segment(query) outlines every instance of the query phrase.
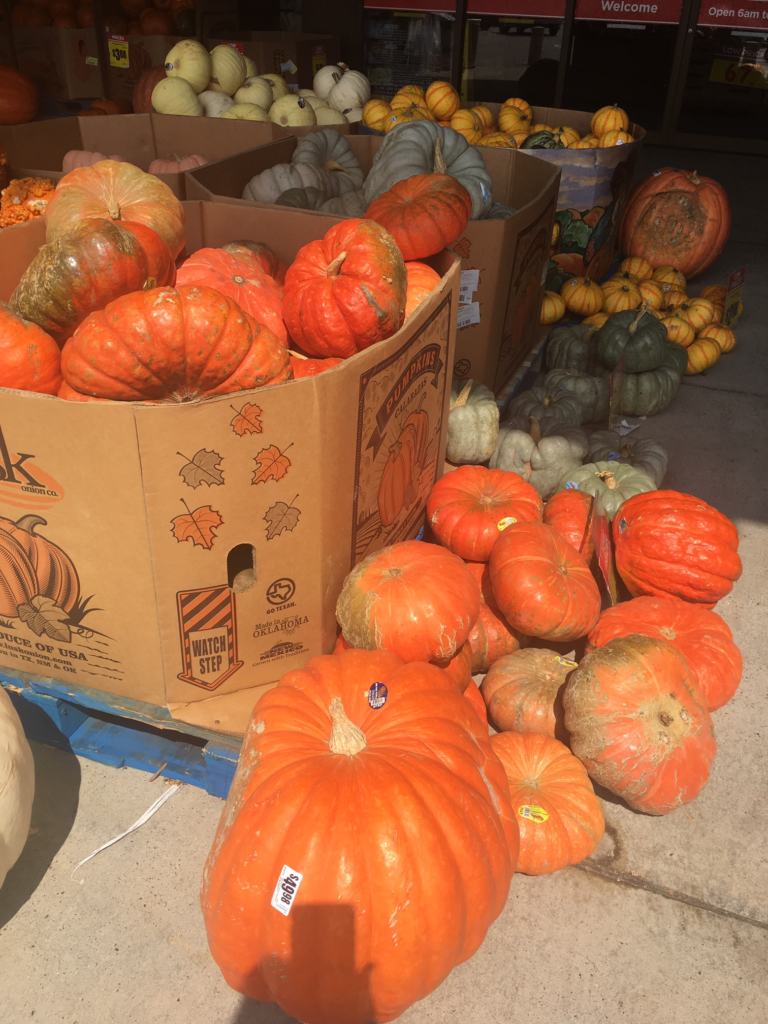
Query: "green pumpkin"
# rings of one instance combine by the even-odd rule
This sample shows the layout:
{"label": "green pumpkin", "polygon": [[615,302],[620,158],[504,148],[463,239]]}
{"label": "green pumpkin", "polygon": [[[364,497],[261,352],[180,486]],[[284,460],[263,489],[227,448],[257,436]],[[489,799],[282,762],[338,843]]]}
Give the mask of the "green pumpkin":
{"label": "green pumpkin", "polygon": [[593,423],[606,420],[609,412],[610,390],[609,379],[558,368],[550,371],[545,378],[543,385],[550,393],[562,388],[571,392],[578,398],[582,411],[582,422]]}
{"label": "green pumpkin", "polygon": [[630,497],[657,489],[652,479],[634,467],[616,462],[598,462],[583,465],[565,473],[560,481],[559,490],[576,489],[600,498],[607,517],[610,521],[621,504]]}
{"label": "green pumpkin", "polygon": [[554,423],[563,426],[579,426],[582,421],[582,410],[579,400],[570,391],[564,390],[549,391],[544,387],[535,387],[520,394],[510,403],[507,420],[520,416],[525,418],[536,417],[544,434],[549,426]]}
{"label": "green pumpkin", "polygon": [[534,487],[545,501],[559,488],[559,482],[563,475],[579,467],[588,450],[588,441],[586,433],[578,427],[558,426],[551,424],[547,435],[541,435],[537,421],[532,419],[530,429],[518,429],[514,423],[501,424],[496,450],[489,463],[490,469],[499,469],[519,475]]}
{"label": "green pumpkin", "polygon": [[626,357],[626,374],[637,373],[656,368],[662,362],[668,340],[665,326],[649,312],[628,310],[612,314],[598,332],[596,350],[597,358],[602,365],[612,371],[617,365],[622,357]]}
{"label": "green pumpkin", "polygon": [[451,403],[449,411],[447,430],[446,459],[455,464],[482,464],[492,456],[496,446],[499,429],[499,409],[493,392],[481,383],[463,379],[454,379],[451,391]]}
{"label": "green pumpkin", "polygon": [[555,292],[560,295],[563,286],[571,279],[577,275],[564,269],[552,260],[550,262],[546,277],[545,286],[546,290]]}
{"label": "green pumpkin", "polygon": [[516,209],[506,205],[498,203],[494,203],[489,212],[486,219],[491,220],[503,220],[512,217],[517,211]]}
{"label": "green pumpkin", "polygon": [[298,209],[311,210],[319,210],[328,198],[324,192],[312,186],[302,188],[292,188],[285,191],[275,200],[275,204]]}
{"label": "green pumpkin", "polygon": [[591,325],[578,324],[580,325],[555,327],[549,333],[546,350],[546,366],[548,370],[559,369],[571,370],[580,373],[593,373],[595,361],[596,337],[596,329]]}
{"label": "green pumpkin", "polygon": [[[613,412],[620,415],[639,416],[655,415],[663,411],[677,394],[687,367],[687,358],[686,349],[673,342],[668,342],[663,359],[655,369],[639,373],[629,373],[625,375],[619,394],[615,396]],[[605,369],[596,369],[601,376],[610,376],[610,371]]]}
{"label": "green pumpkin", "polygon": [[565,145],[551,131],[542,130],[531,134],[525,138],[519,148],[523,150],[532,149],[566,149]]}
{"label": "green pumpkin", "polygon": [[614,431],[602,430],[593,432],[589,438],[588,459],[593,462],[614,461],[633,466],[653,480],[657,488],[661,486],[668,466],[668,454],[663,445],[651,438],[638,438],[633,435],[623,436]]}

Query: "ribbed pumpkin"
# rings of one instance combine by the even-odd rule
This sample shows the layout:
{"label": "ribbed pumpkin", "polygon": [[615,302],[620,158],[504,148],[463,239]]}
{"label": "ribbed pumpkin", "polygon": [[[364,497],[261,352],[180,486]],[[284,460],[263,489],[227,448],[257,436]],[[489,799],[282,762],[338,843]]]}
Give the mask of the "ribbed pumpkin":
{"label": "ribbed pumpkin", "polygon": [[634,136],[623,130],[618,129],[609,131],[599,137],[598,148],[608,148],[628,144],[635,141]]}
{"label": "ribbed pumpkin", "polygon": [[453,115],[450,120],[450,127],[465,137],[470,144],[476,144],[483,138],[483,125],[481,120],[472,110],[466,109],[459,109]]}
{"label": "ribbed pumpkin", "polygon": [[574,277],[567,281],[563,286],[560,293],[564,300],[568,310],[581,316],[589,316],[602,310],[603,302],[603,294],[601,288],[588,277]]}
{"label": "ribbed pumpkin", "polygon": [[556,641],[577,639],[587,634],[598,620],[600,611],[600,593],[587,564],[579,553],[551,528],[539,523],[516,523],[504,530],[494,546],[489,563],[494,595],[508,622],[525,635]]}
{"label": "ribbed pumpkin", "polygon": [[157,233],[140,223],[127,221],[117,222],[95,218],[86,220],[42,247],[24,273],[10,300],[11,307],[21,316],[36,323],[62,344],[89,313],[102,309],[119,296],[142,289],[149,283],[150,287],[174,285],[176,271],[169,249]]}
{"label": "ribbed pumpkin", "polygon": [[622,260],[619,266],[620,272],[627,272],[633,274],[639,281],[643,281],[652,277],[654,268],[651,263],[641,257],[630,256]]}
{"label": "ribbed pumpkin", "polygon": [[564,692],[565,722],[574,752],[594,780],[625,800],[633,809],[656,815],[666,814],[694,799],[708,780],[716,749],[712,721],[682,653],[666,641],[641,635],[632,635],[610,641],[607,645],[586,655],[570,676]]}
{"label": "ribbed pumpkin", "polygon": [[407,284],[405,318],[409,317],[440,283],[441,277],[435,270],[426,264],[418,261],[406,262]]}
{"label": "ribbed pumpkin", "polygon": [[603,303],[601,311],[610,315],[614,313],[637,308],[641,304],[642,299],[638,288],[631,284],[623,284],[618,287],[613,289],[607,294],[604,293]]}
{"label": "ribbed pumpkin", "polygon": [[659,310],[664,305],[665,295],[663,288],[659,283],[652,280],[643,280],[638,283],[638,290],[640,294],[641,301],[649,305],[652,310]]}
{"label": "ribbed pumpkin", "polygon": [[617,290],[624,285],[628,285],[639,286],[640,281],[635,275],[627,271],[619,271],[611,276],[608,280],[601,285],[604,294],[609,294]]}
{"label": "ribbed pumpkin", "polygon": [[545,291],[542,300],[540,319],[540,323],[544,325],[552,324],[563,318],[566,312],[566,307],[565,300],[558,293],[551,291]]}
{"label": "ribbed pumpkin", "polygon": [[600,311],[582,319],[581,323],[598,328],[602,327],[609,319],[609,314],[605,312]]}
{"label": "ribbed pumpkin", "polygon": [[372,99],[367,102],[363,108],[363,122],[367,127],[384,132],[387,119],[393,115],[393,109],[389,104],[380,99]]}
{"label": "ribbed pumpkin", "polygon": [[391,448],[381,476],[377,497],[377,503],[381,522],[385,527],[393,524],[404,508],[411,507],[419,495],[419,481],[424,470],[424,462],[429,439],[429,416],[424,410],[417,408],[405,420],[395,443]]}
{"label": "ribbed pumpkin", "polygon": [[344,360],[338,358],[316,359],[306,357],[292,351],[290,357],[290,361],[293,373],[293,379],[301,379],[309,377],[313,377],[344,362]]}
{"label": "ribbed pumpkin", "polygon": [[586,150],[588,149],[597,148],[598,140],[591,136],[589,136],[568,144],[567,148],[572,149]]}
{"label": "ribbed pumpkin", "polygon": [[387,133],[399,125],[419,120],[431,120],[432,116],[428,109],[424,106],[413,104],[406,107],[398,109],[393,107],[393,113],[385,120],[384,131]]}
{"label": "ribbed pumpkin", "polygon": [[602,614],[596,628],[589,634],[587,652],[602,647],[612,640],[634,634],[640,634],[665,640],[682,653],[710,712],[719,709],[733,697],[741,680],[743,664],[741,652],[734,642],[731,630],[717,613],[678,598],[638,597],[608,609]]}
{"label": "ribbed pumpkin", "polygon": [[273,334],[240,309],[234,301],[209,287],[183,286],[178,289],[164,288],[135,292],[115,300],[102,311],[90,314],[65,344],[62,354],[62,376],[74,390],[92,397],[122,401],[186,400],[213,394],[228,394],[290,379],[291,373],[289,352]]}
{"label": "ribbed pumpkin", "polygon": [[711,285],[703,287],[699,297],[714,303],[723,303],[727,295],[727,287],[723,285]]}
{"label": "ribbed pumpkin", "polygon": [[35,531],[38,527],[46,525],[46,521],[37,515],[26,515],[16,522],[0,517],[0,577],[4,583],[0,591],[0,615],[13,619],[19,617],[19,606],[39,596],[50,598],[62,611],[71,612],[77,603],[80,594],[78,577],[75,567],[66,552]]}
{"label": "ribbed pumpkin", "polygon": [[432,662],[449,676],[461,693],[465,692],[472,681],[472,652],[467,640],[457,651],[453,658]]}
{"label": "ribbed pumpkin", "polygon": [[472,681],[464,692],[463,696],[472,706],[477,713],[482,724],[487,730],[488,724],[487,713],[485,705],[477,685]]}
{"label": "ribbed pumpkin", "polygon": [[503,107],[500,111],[497,120],[498,129],[507,134],[517,131],[525,131],[525,135],[529,134],[531,127],[531,116],[517,107],[512,106],[510,107]]}
{"label": "ribbed pumpkin", "polygon": [[135,85],[133,95],[133,113],[152,113],[151,95],[154,89],[160,80],[166,77],[166,72],[164,66],[154,67],[144,72]]}
{"label": "ribbed pumpkin", "polygon": [[677,316],[664,316],[661,321],[667,332],[668,339],[686,348],[695,340],[696,334],[691,324]]}
{"label": "ribbed pumpkin", "polygon": [[543,522],[553,529],[589,563],[594,551],[594,538],[590,520],[593,502],[592,495],[577,489],[566,489],[555,493],[544,505]]}
{"label": "ribbed pumpkin", "polygon": [[494,131],[495,119],[493,113],[487,106],[483,105],[472,106],[471,110],[479,117],[483,125],[485,131]]}
{"label": "ribbed pumpkin", "polygon": [[593,853],[604,833],[605,825],[601,804],[594,791],[585,768],[563,743],[551,737],[507,732],[491,737],[491,745],[504,767],[508,779],[513,814],[516,810],[520,834],[518,870],[529,875],[549,874],[580,862]]}
{"label": "ribbed pumpkin", "polygon": [[525,100],[519,97],[510,97],[505,100],[502,105],[502,111],[510,108],[518,110],[530,120],[532,117],[532,109],[529,103]]}
{"label": "ribbed pumpkin", "polygon": [[499,659],[519,649],[521,636],[509,626],[493,595],[488,562],[466,562],[467,567],[475,577],[480,587],[480,609],[478,617],[470,633],[467,641],[472,655],[471,670],[472,674],[485,673]]}
{"label": "ribbed pumpkin", "polygon": [[689,278],[701,273],[717,258],[729,236],[731,221],[730,207],[726,191],[713,179],[700,176],[696,173],[670,168],[662,168],[641,181],[632,192],[623,213],[619,234],[619,246],[622,252],[643,257],[656,266],[673,265]]}
{"label": "ribbed pumpkin", "polygon": [[255,260],[215,248],[198,249],[177,271],[177,286],[203,286],[214,289],[234,300],[240,308],[265,327],[284,344],[288,344],[288,335],[282,316],[282,297],[279,289],[272,277],[260,270]]}
{"label": "ribbed pumpkin", "polygon": [[701,330],[697,336],[697,340],[701,340],[705,338],[713,340],[720,346],[722,354],[730,351],[736,346],[736,335],[733,330],[718,323],[711,323]]}
{"label": "ribbed pumpkin", "polygon": [[629,125],[629,118],[626,112],[614,104],[602,107],[595,112],[591,120],[591,132],[599,138],[610,131],[619,130],[628,131]]}
{"label": "ribbed pumpkin", "polygon": [[685,375],[694,375],[709,369],[720,358],[721,350],[716,340],[706,336],[693,340],[687,347],[688,363]]}
{"label": "ribbed pumpkin", "polygon": [[475,145],[491,148],[508,148],[512,149],[517,148],[515,140],[511,135],[507,135],[501,132],[493,132],[484,135]]}
{"label": "ribbed pumpkin", "polygon": [[128,163],[105,160],[90,167],[79,168],[64,176],[59,182],[45,210],[46,241],[54,241],[61,235],[76,228],[81,221],[91,218],[137,222],[153,229],[165,242],[175,260],[184,246],[184,213],[181,204],[169,187],[157,178]]}
{"label": "ribbed pumpkin", "polygon": [[735,526],[728,518],[701,499],[671,490],[657,490],[630,498],[621,505],[613,520],[613,532],[617,570],[633,596],[673,596],[711,608],[731,591],[734,582],[741,577],[742,567],[738,553],[739,537]]}
{"label": "ribbed pumpkin", "polygon": [[669,313],[675,310],[685,302],[687,302],[688,297],[684,291],[670,284],[661,284],[663,294],[661,310],[665,312]]}
{"label": "ribbed pumpkin", "polygon": [[581,140],[579,134],[574,128],[567,126],[556,126],[554,129],[554,134],[563,144],[566,148]]}
{"label": "ribbed pumpkin", "polygon": [[714,320],[714,306],[708,299],[694,298],[681,304],[676,311],[676,316],[688,322],[693,328],[696,333],[698,333]]}
{"label": "ribbed pumpkin", "polygon": [[346,577],[336,608],[336,614],[345,639],[354,647],[367,650],[387,649],[406,661],[425,661],[451,659],[466,641],[479,613],[480,594],[478,584],[461,559],[445,549],[418,541],[406,541],[384,548],[361,561]]}
{"label": "ribbed pumpkin", "polygon": [[352,219],[341,222],[330,229],[321,240],[312,241],[300,249],[286,274],[283,316],[290,335],[299,347],[309,355],[347,357],[393,335],[401,326],[405,309],[407,282],[404,260],[394,239],[383,227],[371,220]]}
{"label": "ribbed pumpkin", "polygon": [[57,343],[36,324],[20,318],[0,304],[0,387],[56,395],[61,384],[60,353]]}
{"label": "ribbed pumpkin", "polygon": [[39,101],[37,88],[29,77],[13,68],[3,65],[0,69],[0,125],[14,125],[26,123],[32,121],[37,113]]}
{"label": "ribbed pumpkin", "polygon": [[398,182],[371,203],[365,217],[382,225],[393,237],[406,261],[420,259],[434,255],[456,242],[465,230],[472,212],[472,199],[467,189],[453,176],[445,174],[412,175]]}
{"label": "ribbed pumpkin", "polygon": [[547,735],[553,737],[563,733],[562,691],[568,675],[576,666],[577,662],[561,657],[554,651],[527,646],[499,659],[490,666],[481,686],[481,691],[487,707],[490,722],[496,730]]}
{"label": "ribbed pumpkin", "polygon": [[461,101],[458,92],[449,82],[441,81],[433,81],[426,90],[425,99],[428,107],[437,120],[449,120],[458,109]]}
{"label": "ribbed pumpkin", "polygon": [[685,293],[687,282],[685,275],[676,267],[669,265],[663,265],[654,270],[652,275],[652,279],[663,285],[669,285]]}
{"label": "ribbed pumpkin", "polygon": [[477,713],[441,670],[425,664],[404,665],[390,653],[355,651],[311,659],[303,669],[289,673],[256,704],[244,741],[241,759],[204,872],[202,904],[210,949],[228,984],[253,999],[277,1003],[286,1014],[308,1022],[347,1024],[392,1020],[439,985],[456,965],[465,961],[478,949],[490,924],[504,908],[518,852],[518,828],[511,813],[506,776]]}
{"label": "ribbed pumpkin", "polygon": [[488,560],[499,535],[513,522],[541,522],[543,507],[539,493],[518,474],[476,466],[464,465],[443,476],[433,487],[427,502],[427,520],[435,536],[441,544],[465,560],[480,562]]}

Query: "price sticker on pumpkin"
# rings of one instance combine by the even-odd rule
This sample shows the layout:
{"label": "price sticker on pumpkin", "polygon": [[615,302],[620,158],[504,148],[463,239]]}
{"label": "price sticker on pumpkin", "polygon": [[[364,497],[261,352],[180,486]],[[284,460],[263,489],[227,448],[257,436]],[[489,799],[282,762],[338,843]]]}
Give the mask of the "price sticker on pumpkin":
{"label": "price sticker on pumpkin", "polygon": [[111,34],[108,38],[108,46],[110,66],[120,68],[128,68],[130,64],[129,55],[129,44],[126,37]]}
{"label": "price sticker on pumpkin", "polygon": [[518,809],[519,816],[536,823],[543,823],[547,821],[549,817],[549,813],[543,808],[537,805],[521,805]]}
{"label": "price sticker on pumpkin", "polygon": [[564,658],[560,656],[556,656],[556,661],[565,667],[574,668],[579,664],[575,661]]}
{"label": "price sticker on pumpkin", "polygon": [[497,528],[500,532],[504,530],[509,526],[517,522],[516,518],[512,517],[505,517],[497,522]]}
{"label": "price sticker on pumpkin", "polygon": [[285,916],[289,915],[299,887],[304,875],[284,864],[271,900],[271,906]]}
{"label": "price sticker on pumpkin", "polygon": [[388,697],[388,688],[383,682],[374,682],[367,691],[367,697],[369,705],[372,709],[377,710],[384,706]]}

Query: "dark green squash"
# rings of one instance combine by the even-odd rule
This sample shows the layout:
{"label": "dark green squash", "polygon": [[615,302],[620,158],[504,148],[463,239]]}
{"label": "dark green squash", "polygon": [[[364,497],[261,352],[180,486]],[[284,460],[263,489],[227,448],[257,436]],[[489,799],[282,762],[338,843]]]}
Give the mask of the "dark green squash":
{"label": "dark green squash", "polygon": [[556,136],[553,132],[542,130],[531,134],[525,138],[519,148],[522,150],[535,149],[566,149],[565,145]]}
{"label": "dark green squash", "polygon": [[[613,411],[620,415],[639,416],[646,416],[658,414],[666,408],[677,394],[687,367],[687,358],[686,349],[673,342],[668,342],[662,360],[656,368],[643,372],[626,374],[619,394],[615,402]],[[609,377],[611,370],[603,368],[597,372],[602,376]]]}
{"label": "dark green squash", "polygon": [[576,371],[558,368],[552,370],[546,375],[543,385],[548,391],[565,390],[574,394],[582,407],[582,422],[593,423],[604,421],[608,417],[610,396],[610,381],[606,378]]}
{"label": "dark green squash", "polygon": [[292,188],[285,191],[275,200],[276,204],[298,209],[311,210],[319,210],[328,198],[324,192],[312,186],[308,186],[304,188]]}
{"label": "dark green squash", "polygon": [[560,369],[574,371],[578,373],[592,373],[595,360],[596,339],[597,331],[593,326],[581,324],[580,325],[555,327],[549,333],[546,351],[546,366],[547,370]]}
{"label": "dark green squash", "polygon": [[566,270],[554,261],[550,261],[546,277],[545,286],[546,290],[555,292],[559,295],[563,287],[570,279],[576,276],[575,274]]}
{"label": "dark green squash", "polygon": [[612,314],[598,332],[596,351],[598,362],[610,370],[614,370],[622,356],[626,356],[626,370],[627,374],[644,372],[656,368],[664,357],[668,340],[665,326],[650,313],[639,310],[628,310]]}

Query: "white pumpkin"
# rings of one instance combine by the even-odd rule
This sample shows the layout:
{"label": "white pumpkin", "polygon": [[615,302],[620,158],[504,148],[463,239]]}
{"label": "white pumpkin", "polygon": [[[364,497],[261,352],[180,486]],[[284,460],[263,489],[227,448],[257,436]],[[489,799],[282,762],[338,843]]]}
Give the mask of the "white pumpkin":
{"label": "white pumpkin", "polygon": [[228,109],[234,105],[235,101],[229,96],[223,93],[210,90],[206,90],[198,95],[198,99],[203,106],[205,115],[211,117],[219,117]]}
{"label": "white pumpkin", "polygon": [[333,194],[334,182],[332,174],[323,168],[307,163],[290,164],[282,163],[273,166],[253,177],[243,189],[242,199],[263,203],[273,204],[287,189],[313,187],[329,195]]}
{"label": "white pumpkin", "polygon": [[313,81],[313,90],[317,96],[325,101],[331,89],[336,83],[340,81],[346,69],[346,65],[326,65],[320,68],[315,75]]}
{"label": "white pumpkin", "polygon": [[273,102],[285,96],[290,94],[290,90],[284,78],[280,75],[273,73],[266,73],[260,76],[260,77],[269,82],[270,86],[272,90]]}
{"label": "white pumpkin", "polygon": [[354,123],[361,122],[363,118],[363,107],[353,107],[343,111],[343,113],[349,123]]}
{"label": "white pumpkin", "polygon": [[339,112],[328,106],[324,105],[314,108],[315,115],[317,124],[322,125],[331,125],[348,124],[347,119],[343,113]]}
{"label": "white pumpkin", "polygon": [[193,39],[183,39],[170,50],[165,59],[165,68],[167,77],[172,78],[178,77],[187,81],[196,94],[206,90],[211,76],[212,63],[210,54],[201,43]]}
{"label": "white pumpkin", "polygon": [[257,65],[255,63],[249,56],[243,55],[246,67],[246,78],[254,77],[258,75]]}
{"label": "white pumpkin", "polygon": [[245,80],[244,84],[239,88],[235,94],[235,102],[239,104],[246,103],[254,104],[266,111],[268,111],[273,102],[272,90],[269,82],[262,78],[258,77],[252,77]]}
{"label": "white pumpkin", "polygon": [[286,95],[275,101],[269,109],[269,119],[275,123],[285,127],[311,126],[317,124],[315,114],[309,103],[302,97],[291,95]]}
{"label": "white pumpkin", "polygon": [[308,98],[314,97],[319,99],[313,89],[298,89],[298,95],[303,97]]}
{"label": "white pumpkin", "polygon": [[234,95],[244,82],[247,75],[245,60],[242,54],[237,50],[227,45],[219,44],[210,52],[212,64],[209,88],[214,91],[222,92],[230,96]]}
{"label": "white pumpkin", "polygon": [[193,116],[204,116],[204,108],[190,83],[182,77],[167,77],[158,82],[153,90],[151,98],[151,105],[156,112],[162,114]]}
{"label": "white pumpkin", "polygon": [[302,97],[306,100],[313,109],[316,110],[322,107],[326,107],[328,105],[322,100],[314,94],[310,96],[306,96]]}
{"label": "white pumpkin", "polygon": [[326,189],[327,197],[334,197],[362,187],[364,179],[364,173],[347,137],[341,135],[334,128],[330,127],[317,132],[309,133],[301,139],[293,152],[292,163],[308,163],[322,168],[331,173],[334,183],[332,189]]}
{"label": "white pumpkin", "polygon": [[370,99],[371,91],[370,83],[366,76],[360,72],[350,70],[345,72],[340,81],[332,87],[326,98],[327,104],[340,112],[351,108],[363,107]]}
{"label": "white pumpkin", "polygon": [[269,121],[269,116],[267,112],[257,105],[249,103],[237,103],[232,106],[221,115],[222,118],[235,119],[241,119],[255,121]]}
{"label": "white pumpkin", "polygon": [[29,831],[35,784],[33,755],[16,711],[5,689],[0,686],[0,888],[8,872],[18,859],[26,842]]}

